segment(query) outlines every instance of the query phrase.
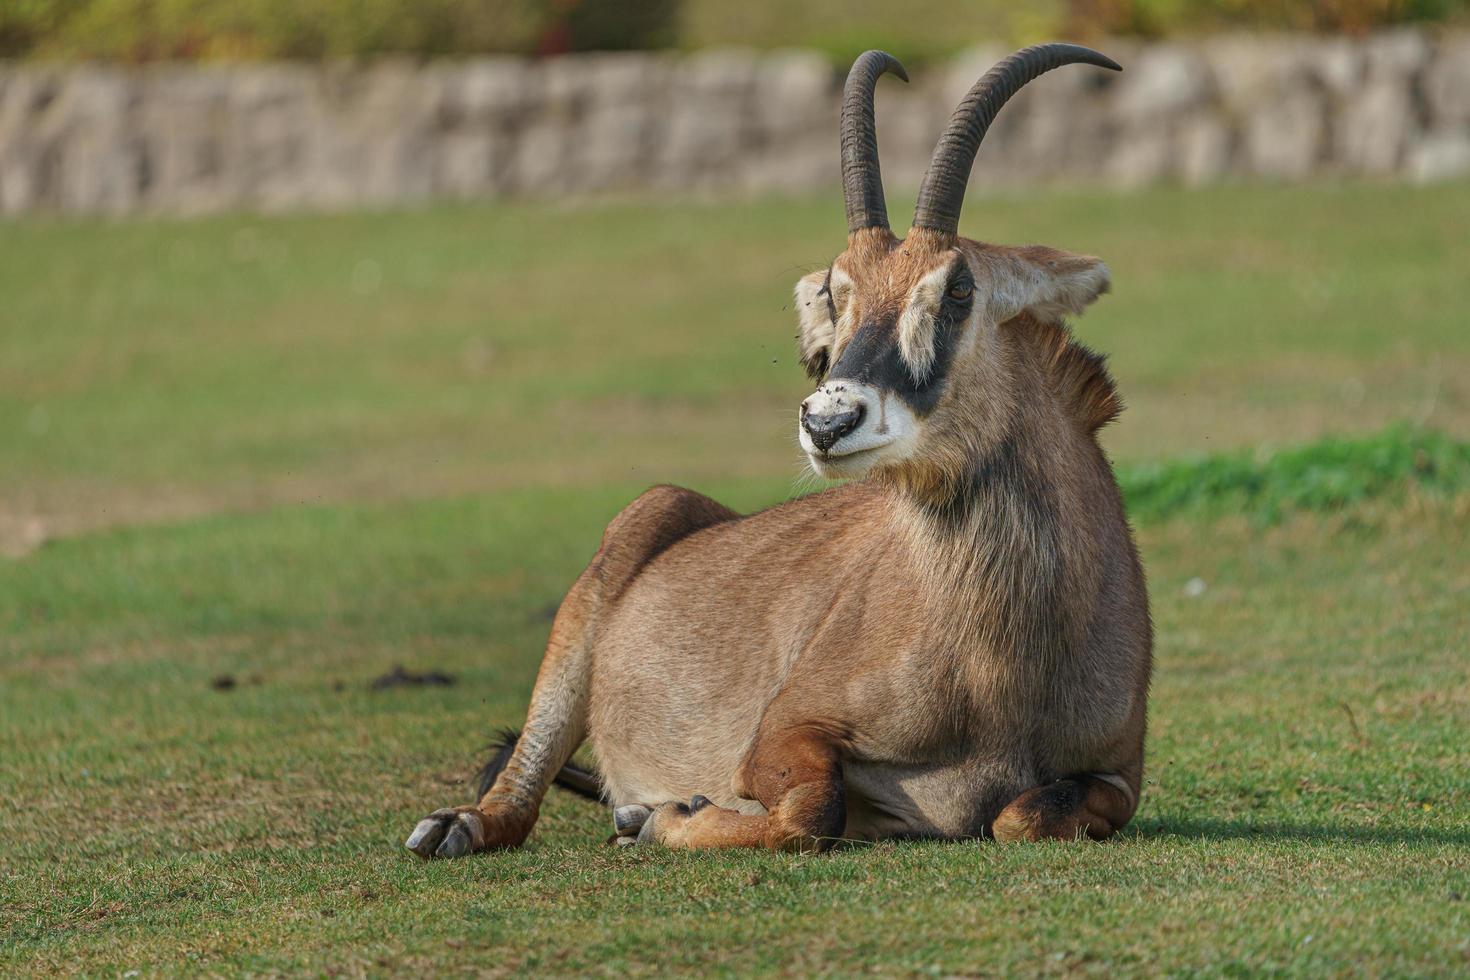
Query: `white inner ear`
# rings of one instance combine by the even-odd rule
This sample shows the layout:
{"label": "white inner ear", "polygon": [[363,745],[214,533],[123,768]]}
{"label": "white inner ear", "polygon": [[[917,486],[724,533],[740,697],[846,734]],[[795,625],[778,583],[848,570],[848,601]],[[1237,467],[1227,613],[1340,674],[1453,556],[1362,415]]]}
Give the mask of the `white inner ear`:
{"label": "white inner ear", "polygon": [[1052,261],[1040,263],[1020,254],[988,255],[985,260],[990,264],[989,306],[997,323],[1028,310],[1044,321],[1059,321],[1070,315],[1078,315],[1110,288],[1110,272],[1103,262],[1095,258],[1046,250],[1053,257]]}
{"label": "white inner ear", "polygon": [[826,277],[826,272],[818,272],[799,279],[795,289],[795,300],[800,329],[798,342],[800,359],[804,364],[811,361],[824,349],[830,350],[835,341],[835,330],[830,315],[826,296],[822,294],[822,287]]}
{"label": "white inner ear", "polygon": [[915,383],[923,383],[932,368],[936,354],[935,347],[935,317],[942,301],[950,266],[944,265],[926,274],[911,290],[898,323],[900,352]]}
{"label": "white inner ear", "polygon": [[1049,275],[1043,273],[1037,299],[1030,306],[1042,319],[1059,320],[1068,315],[1079,315],[1092,303],[1110,288],[1110,273],[1108,267],[1099,260],[1081,261],[1069,268],[1058,270]]}

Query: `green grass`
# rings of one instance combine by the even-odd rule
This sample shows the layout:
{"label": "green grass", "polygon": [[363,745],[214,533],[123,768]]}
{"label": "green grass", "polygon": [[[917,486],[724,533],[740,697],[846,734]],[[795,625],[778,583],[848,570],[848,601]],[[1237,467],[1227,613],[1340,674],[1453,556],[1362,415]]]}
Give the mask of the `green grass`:
{"label": "green grass", "polygon": [[[108,223],[11,223],[0,236],[0,532],[34,523],[42,534],[307,501],[376,500],[542,485],[792,477],[799,471],[793,417],[806,385],[794,361],[789,293],[798,275],[829,260],[844,244],[839,197],[704,206],[622,203],[571,210],[533,206],[459,207],[399,214]],[[1120,463],[1374,431],[1395,420],[1470,433],[1470,235],[1470,183],[1422,189],[1370,186],[1033,195],[973,201],[965,229],[998,242],[1040,242],[1101,255],[1112,265],[1116,287],[1076,326],[1082,339],[1109,354],[1129,409],[1105,438]]]}
{"label": "green grass", "polygon": [[[605,846],[606,814],[555,792],[526,851],[422,865],[400,843],[425,809],[467,799],[482,739],[520,718],[547,631],[546,612],[591,555],[606,519],[650,481],[684,481],[745,509],[783,500],[797,471],[789,426],[804,388],[790,351],[789,284],[841,245],[835,200],[657,208],[631,201],[575,211],[525,206],[333,217],[8,225],[0,236],[0,527],[18,558],[0,561],[0,974],[767,972],[911,974],[1463,974],[1470,962],[1470,505],[1470,331],[1465,331],[1470,185],[1417,190],[1374,186],[1005,198],[971,204],[974,232],[1094,251],[1112,262],[1117,285],[1078,331],[1109,354],[1131,408],[1107,437],[1141,534],[1158,634],[1145,800],[1129,831],[1109,845],[882,844],[817,855],[631,853]],[[370,691],[368,682],[395,663],[455,673],[455,687]]]}
{"label": "green grass", "polygon": [[[425,808],[467,799],[477,739],[521,711],[547,625],[541,613],[575,573],[626,491],[501,493],[457,502],[293,509],[61,541],[0,572],[5,635],[0,683],[0,816],[6,840],[0,882],[0,971],[390,969],[440,966],[641,972],[669,966],[719,970],[1025,972],[1191,969],[1451,973],[1465,964],[1470,855],[1465,636],[1470,635],[1470,573],[1462,554],[1470,500],[1291,520],[1271,529],[1172,522],[1143,530],[1160,636],[1146,799],[1133,829],[1109,846],[878,845],[827,856],[630,854],[602,845],[607,819],[589,804],[555,795],[528,851],[423,866],[399,842]],[[396,661],[457,673],[457,687],[370,692],[367,680]],[[230,693],[210,688],[219,672],[241,679]],[[1205,594],[1190,598],[1184,583],[1203,575]]]}
{"label": "green grass", "polygon": [[1365,438],[1338,437],[1274,452],[1265,449],[1131,466],[1119,474],[1129,514],[1135,520],[1155,520],[1184,513],[1196,518],[1247,516],[1269,524],[1294,511],[1336,512],[1363,500],[1401,500],[1408,492],[1443,496],[1470,491],[1470,445],[1438,432],[1415,431],[1401,425]]}

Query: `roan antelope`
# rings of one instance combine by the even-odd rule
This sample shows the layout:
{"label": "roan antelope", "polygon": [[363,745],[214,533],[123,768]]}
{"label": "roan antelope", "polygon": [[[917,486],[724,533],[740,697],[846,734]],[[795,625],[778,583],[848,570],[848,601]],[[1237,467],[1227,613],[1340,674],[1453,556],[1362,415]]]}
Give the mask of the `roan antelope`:
{"label": "roan antelope", "polygon": [[[961,238],[957,222],[974,157],[993,116],[1025,83],[1069,62],[1118,69],[1113,61],[1082,46],[1049,44],[1024,49],[993,67],[961,101],[936,147],[906,240],[888,228],[871,110],[875,83],[886,71],[907,78],[895,58],[873,50],[858,58],[845,83],[840,131],[848,249],[796,285],[800,360],[819,387],[800,406],[799,439],[817,473],[851,482],[746,517],[685,488],[655,487],[621,511],[557,612],[522,734],[491,763],[478,804],[438,810],[417,825],[406,846],[425,858],[520,845],[531,831],[547,788],[558,778],[612,803],[618,840],[681,847],[815,848],[843,838],[1106,838],[1128,823],[1139,801],[1152,639],[1144,578],[1112,471],[1095,435],[1121,408],[1102,359],[1074,341],[1063,317],[1080,313],[1110,286],[1100,260],[1040,246],[1006,247]],[[590,738],[601,775],[563,768],[584,738]]]}

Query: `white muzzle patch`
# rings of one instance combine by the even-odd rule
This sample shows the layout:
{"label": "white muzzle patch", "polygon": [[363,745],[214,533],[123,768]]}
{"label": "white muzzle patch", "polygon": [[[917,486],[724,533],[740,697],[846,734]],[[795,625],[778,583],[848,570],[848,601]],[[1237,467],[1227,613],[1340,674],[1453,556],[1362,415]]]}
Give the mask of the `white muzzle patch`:
{"label": "white muzzle patch", "polygon": [[[799,442],[817,473],[828,478],[856,477],[879,463],[903,458],[909,454],[917,434],[918,422],[911,410],[898,398],[868,385],[845,379],[836,379],[823,384],[803,402],[798,428]],[[844,423],[823,433],[830,420],[850,420],[857,415],[850,428]]]}

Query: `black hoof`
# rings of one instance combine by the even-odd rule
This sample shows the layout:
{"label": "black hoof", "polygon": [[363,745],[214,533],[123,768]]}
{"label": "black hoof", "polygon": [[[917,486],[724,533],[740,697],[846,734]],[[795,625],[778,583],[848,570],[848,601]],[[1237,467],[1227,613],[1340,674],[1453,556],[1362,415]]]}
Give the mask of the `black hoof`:
{"label": "black hoof", "polygon": [[635,835],[639,832],[651,813],[649,808],[635,804],[630,804],[614,809],[614,823],[617,834],[621,836],[630,836]]}
{"label": "black hoof", "polygon": [[460,857],[470,853],[473,849],[473,841],[470,833],[460,821],[456,821],[450,828],[442,842],[435,851],[435,855],[439,857],[450,858]]}
{"label": "black hoof", "polygon": [[712,805],[712,802],[706,797],[702,795],[696,795],[691,800],[689,806],[690,813],[697,813],[706,807]]}
{"label": "black hoof", "polygon": [[422,858],[427,859],[433,856],[445,837],[451,823],[456,818],[456,811],[450,808],[441,808],[419,822],[405,844],[407,848]]}

